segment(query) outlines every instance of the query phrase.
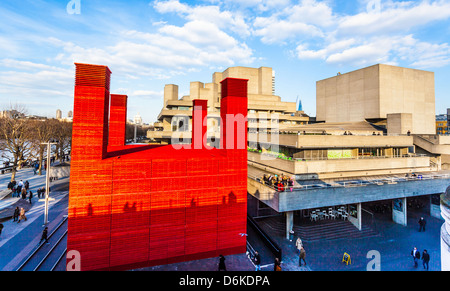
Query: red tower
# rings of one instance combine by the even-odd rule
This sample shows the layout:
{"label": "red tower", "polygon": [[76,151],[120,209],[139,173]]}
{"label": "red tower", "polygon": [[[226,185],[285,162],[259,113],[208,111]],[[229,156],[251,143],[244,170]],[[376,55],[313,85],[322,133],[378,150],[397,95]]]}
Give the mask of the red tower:
{"label": "red tower", "polygon": [[[206,119],[206,103],[203,99],[194,101],[193,120],[193,135],[191,149],[177,149],[169,145],[125,145],[125,130],[127,97],[123,95],[110,95],[109,88],[111,71],[105,66],[76,64],[76,72],[71,167],[67,250],[80,252],[81,270],[122,270],[231,254],[246,252],[246,237],[239,234],[246,233],[247,179],[247,154],[246,150],[247,134],[247,80],[228,78],[222,81],[222,135],[225,141],[234,137],[233,141],[224,143],[223,149],[212,149],[205,147],[206,121],[200,125],[195,124]],[[201,136],[202,144],[197,140]]]}

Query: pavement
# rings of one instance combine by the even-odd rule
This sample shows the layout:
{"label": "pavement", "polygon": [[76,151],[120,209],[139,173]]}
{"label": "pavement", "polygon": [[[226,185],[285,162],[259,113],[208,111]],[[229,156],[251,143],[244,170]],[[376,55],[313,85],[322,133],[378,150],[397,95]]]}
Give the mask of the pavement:
{"label": "pavement", "polygon": [[[4,226],[0,239],[0,270],[5,271],[10,271],[15,269],[36,247],[40,239],[42,233],[44,221],[44,202],[38,202],[37,189],[45,186],[45,175],[40,176],[34,175],[32,169],[26,168],[18,171],[15,181],[24,180],[30,181],[30,189],[34,194],[31,202],[15,197],[8,196],[0,201],[0,214],[3,213],[1,222]],[[51,188],[50,197],[56,199],[49,202],[49,214],[48,218],[49,222],[49,233],[62,220],[64,215],[67,215],[69,178],[64,178],[51,183]],[[26,214],[27,220],[19,223],[13,221],[9,210],[22,205],[26,210]],[[11,177],[11,174],[0,175],[0,189],[5,189]]]}
{"label": "pavement", "polygon": [[[306,251],[306,260],[308,265],[299,267],[295,239],[291,242],[284,237],[284,229],[270,228],[270,224],[261,224],[263,228],[277,243],[283,250],[282,267],[283,271],[366,271],[373,260],[373,254],[379,255],[381,271],[423,271],[421,261],[418,268],[414,267],[410,253],[415,245],[421,253],[426,248],[431,256],[430,271],[440,270],[440,229],[444,221],[430,216],[426,207],[418,210],[408,209],[408,225],[404,226],[397,224],[392,221],[390,213],[374,215],[372,227],[376,230],[377,235],[307,241],[303,241]],[[42,232],[44,203],[38,201],[36,194],[27,213],[28,220],[18,224],[10,219],[3,222],[4,228],[0,238],[0,270],[14,270],[17,265],[34,250]],[[54,182],[51,194],[55,201],[50,202],[49,221],[49,231],[58,224],[67,213],[68,205],[68,189],[69,179],[65,178]],[[185,262],[139,269],[134,271],[217,271],[218,258],[207,259]],[[262,271],[272,271],[274,257],[261,242],[249,227],[248,232],[248,239],[252,246],[261,253],[262,264]],[[227,271],[252,271],[256,269],[246,253],[226,257]],[[18,172],[18,178],[30,180],[30,188],[35,194],[37,189],[45,184],[45,176],[38,177],[34,176],[31,169],[25,169]],[[427,228],[425,232],[419,232],[417,222],[420,216],[424,216],[427,221]],[[0,210],[10,206],[18,202],[10,197],[0,201]],[[0,189],[7,188],[5,182],[10,174],[0,175]],[[351,256],[351,264],[347,265],[341,262],[345,251]],[[272,219],[279,219],[283,225],[284,221],[283,215]],[[294,224],[300,224],[299,220],[295,217]]]}

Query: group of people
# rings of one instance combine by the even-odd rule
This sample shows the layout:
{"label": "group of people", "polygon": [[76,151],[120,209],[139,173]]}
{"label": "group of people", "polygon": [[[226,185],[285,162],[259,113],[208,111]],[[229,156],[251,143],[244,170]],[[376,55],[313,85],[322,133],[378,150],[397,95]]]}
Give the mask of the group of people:
{"label": "group of people", "polygon": [[[23,182],[21,179],[18,183],[14,180],[10,182],[9,182],[7,186],[8,189],[12,191],[12,197],[20,197],[25,200],[28,196],[28,199],[30,204],[32,203],[33,193],[30,189],[30,192],[29,189],[30,185],[28,181]],[[39,191],[38,189],[39,199],[42,190],[41,188]]]}
{"label": "group of people", "polygon": [[21,179],[18,183],[14,180],[10,182],[9,182],[7,186],[8,189],[12,191],[12,195],[14,198],[17,194],[17,197],[20,197],[21,194],[23,199],[24,195],[25,195],[25,197],[30,185],[28,181],[23,182]]}
{"label": "group of people", "polygon": [[286,190],[285,189],[289,188],[291,192],[293,191],[294,183],[294,178],[289,177],[283,174],[279,175],[281,176],[276,175],[272,175],[264,174],[262,178],[262,182],[266,185],[270,186],[274,188],[279,192],[283,192]]}
{"label": "group of people", "polygon": [[418,268],[418,262],[421,258],[422,260],[423,268],[427,270],[429,269],[429,266],[430,256],[425,248],[422,253],[422,257],[419,251],[415,246],[411,252],[411,257],[412,255],[414,263],[414,267]]}
{"label": "group of people", "polygon": [[21,223],[19,222],[23,220],[27,221],[27,217],[25,215],[25,210],[22,206],[21,208],[17,207],[16,207],[13,214],[13,222]]}

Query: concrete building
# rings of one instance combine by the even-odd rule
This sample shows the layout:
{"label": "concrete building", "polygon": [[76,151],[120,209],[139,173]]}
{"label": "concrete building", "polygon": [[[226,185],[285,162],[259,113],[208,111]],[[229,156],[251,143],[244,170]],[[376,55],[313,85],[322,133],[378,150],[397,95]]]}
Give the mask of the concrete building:
{"label": "concrete building", "polygon": [[404,134],[408,131],[415,134],[435,134],[435,102],[434,73],[425,71],[380,64],[372,66],[319,81],[316,84],[317,121],[330,122],[351,122],[368,121],[388,126],[388,132],[393,133]]}
{"label": "concrete building", "polygon": [[[391,209],[393,222],[406,225],[408,199],[423,198],[427,200],[431,216],[440,217],[440,211],[436,209],[436,195],[442,194],[450,183],[450,172],[446,171],[450,152],[450,139],[435,134],[434,73],[385,65],[375,65],[317,82],[317,123],[287,127],[280,126],[265,133],[260,131],[249,133],[248,171],[249,215],[257,217],[271,215],[284,215],[286,222],[286,237],[293,228],[294,216],[313,220],[338,216],[348,220],[362,230],[362,212],[368,203],[387,201]],[[272,180],[283,180],[279,177],[284,177],[288,183],[274,184]]]}
{"label": "concrete building", "polygon": [[[197,99],[208,100],[208,138],[209,144],[216,145],[220,137],[219,133],[220,121],[220,103],[221,87],[220,82],[227,77],[234,78],[248,79],[248,129],[250,133],[260,127],[270,128],[285,125],[299,125],[308,123],[309,117],[302,111],[297,111],[295,102],[283,102],[279,96],[274,95],[275,89],[275,76],[272,68],[264,67],[257,68],[239,67],[231,67],[222,72],[216,72],[212,74],[212,83],[204,83],[196,81],[190,83],[190,95],[179,98],[178,86],[173,84],[166,85],[164,89],[164,102],[163,107],[158,117],[158,122],[154,123],[155,129],[147,132],[147,137],[156,143],[169,144],[173,142],[174,138],[182,139],[186,143],[190,142],[192,127],[192,100]],[[268,118],[273,115],[277,115],[277,123],[267,122]]]}

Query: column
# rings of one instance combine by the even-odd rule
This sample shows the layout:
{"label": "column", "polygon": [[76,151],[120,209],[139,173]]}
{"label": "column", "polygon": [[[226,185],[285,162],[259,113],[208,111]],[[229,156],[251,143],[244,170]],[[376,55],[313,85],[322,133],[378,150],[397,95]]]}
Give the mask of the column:
{"label": "column", "polygon": [[285,213],[286,215],[286,238],[289,239],[290,239],[289,235],[291,230],[293,230],[294,222],[294,213],[293,211],[289,211]]}
{"label": "column", "polygon": [[395,223],[400,224],[404,226],[407,226],[407,198],[405,197],[406,198],[401,198],[393,199],[392,204],[392,218]]}

